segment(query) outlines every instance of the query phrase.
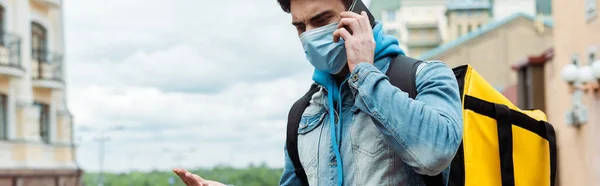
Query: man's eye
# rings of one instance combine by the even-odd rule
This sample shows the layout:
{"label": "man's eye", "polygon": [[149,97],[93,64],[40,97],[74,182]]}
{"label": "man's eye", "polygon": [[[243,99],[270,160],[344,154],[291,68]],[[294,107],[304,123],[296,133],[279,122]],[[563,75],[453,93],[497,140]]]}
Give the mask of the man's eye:
{"label": "man's eye", "polygon": [[315,21],[315,26],[319,27],[321,26],[325,26],[328,22],[329,24],[330,17],[325,17],[327,18],[322,18]]}

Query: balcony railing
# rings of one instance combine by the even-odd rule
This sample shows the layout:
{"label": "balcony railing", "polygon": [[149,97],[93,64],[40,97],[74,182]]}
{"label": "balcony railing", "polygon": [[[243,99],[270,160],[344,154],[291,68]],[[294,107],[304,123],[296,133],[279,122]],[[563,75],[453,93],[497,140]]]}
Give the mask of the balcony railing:
{"label": "balcony railing", "polygon": [[42,50],[38,50],[34,49],[32,52],[32,77],[35,81],[36,79],[41,80],[46,80],[63,81],[62,66],[62,61],[63,59],[61,54],[46,51]]}
{"label": "balcony railing", "polygon": [[21,56],[20,52],[21,42],[21,38],[17,35],[0,31],[0,66],[6,66],[18,68],[22,69],[21,62]]}

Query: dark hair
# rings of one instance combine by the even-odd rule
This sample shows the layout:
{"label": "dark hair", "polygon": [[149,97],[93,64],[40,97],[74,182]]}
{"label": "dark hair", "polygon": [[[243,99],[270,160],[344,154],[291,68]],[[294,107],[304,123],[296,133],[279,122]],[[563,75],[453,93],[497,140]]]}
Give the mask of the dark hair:
{"label": "dark hair", "polygon": [[[284,12],[289,13],[290,13],[291,9],[290,0],[277,0],[281,7]],[[354,0],[340,0],[343,1],[344,5],[348,8],[353,1]]]}

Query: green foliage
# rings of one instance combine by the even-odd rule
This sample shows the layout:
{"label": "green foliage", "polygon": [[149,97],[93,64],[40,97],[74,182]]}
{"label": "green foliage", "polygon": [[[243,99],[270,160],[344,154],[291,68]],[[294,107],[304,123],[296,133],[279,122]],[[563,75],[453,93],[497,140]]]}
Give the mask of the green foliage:
{"label": "green foliage", "polygon": [[[206,179],[218,181],[226,184],[230,184],[238,186],[260,186],[277,185],[283,169],[268,168],[264,163],[257,166],[252,164],[245,168],[235,168],[228,166],[217,166],[211,169],[198,169],[188,170],[191,172],[199,175]],[[172,175],[176,181],[175,186],[183,186],[184,184],[174,173],[162,171],[153,171],[151,172],[132,172],[131,174],[123,173],[118,174],[112,173],[104,173],[104,186],[168,186],[168,180]],[[87,186],[95,186],[97,182],[99,175],[98,173],[86,173],[84,176],[84,184]]]}

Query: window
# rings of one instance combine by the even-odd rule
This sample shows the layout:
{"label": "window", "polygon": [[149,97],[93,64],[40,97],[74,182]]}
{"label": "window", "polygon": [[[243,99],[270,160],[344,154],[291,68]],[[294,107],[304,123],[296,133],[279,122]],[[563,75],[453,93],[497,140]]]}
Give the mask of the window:
{"label": "window", "polygon": [[457,25],[457,37],[460,37],[462,34],[462,25],[458,24],[460,25]]}
{"label": "window", "polygon": [[469,24],[467,29],[467,33],[470,33],[472,31],[473,27],[471,24]]}
{"label": "window", "polygon": [[40,130],[40,136],[43,142],[48,143],[50,142],[50,128],[49,105],[44,103],[38,102],[34,102],[34,106],[38,107],[38,108],[40,112],[40,120],[39,118],[40,127],[39,132]]}
{"label": "window", "polygon": [[396,11],[394,10],[389,10],[387,11],[386,12],[386,16],[388,21],[396,21]]}
{"label": "window", "polygon": [[533,110],[538,109],[544,111],[545,109],[545,95],[544,70],[544,66],[528,65],[519,70],[518,75],[518,103],[519,107],[529,110]]}
{"label": "window", "polygon": [[5,11],[3,7],[1,5],[0,7],[0,45],[5,46],[6,46],[4,36],[4,30],[5,18],[4,20],[5,15]]}
{"label": "window", "polygon": [[0,140],[4,140],[8,139],[8,131],[7,112],[7,96],[3,94],[0,94]]}
{"label": "window", "polygon": [[39,61],[39,62],[43,61],[47,60],[43,57],[46,52],[47,48],[47,34],[46,30],[43,26],[38,23],[33,22],[31,27],[32,31],[32,58]]}
{"label": "window", "polygon": [[597,0],[586,0],[585,10],[586,18],[589,21],[596,17],[597,12],[596,7],[597,9]]}

